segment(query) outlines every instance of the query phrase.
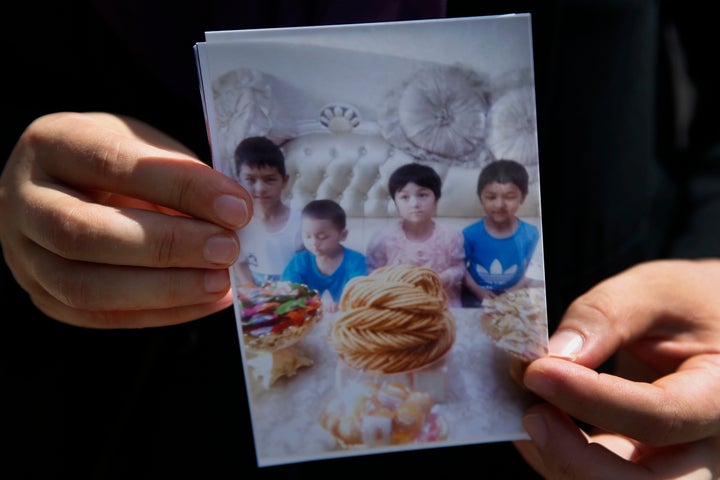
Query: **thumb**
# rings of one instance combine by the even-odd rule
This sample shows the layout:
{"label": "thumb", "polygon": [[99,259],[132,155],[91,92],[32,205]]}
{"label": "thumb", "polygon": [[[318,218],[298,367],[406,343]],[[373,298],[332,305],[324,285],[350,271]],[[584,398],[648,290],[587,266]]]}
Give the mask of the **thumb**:
{"label": "thumb", "polygon": [[716,317],[720,307],[720,300],[715,292],[720,283],[720,262],[715,260],[664,260],[640,264],[605,280],[578,298],[568,307],[558,327],[549,340],[549,355],[567,359],[590,368],[596,368],[611,357],[614,353],[640,339],[650,338],[656,333],[661,336],[671,336],[679,331],[688,334],[701,328],[698,324]]}

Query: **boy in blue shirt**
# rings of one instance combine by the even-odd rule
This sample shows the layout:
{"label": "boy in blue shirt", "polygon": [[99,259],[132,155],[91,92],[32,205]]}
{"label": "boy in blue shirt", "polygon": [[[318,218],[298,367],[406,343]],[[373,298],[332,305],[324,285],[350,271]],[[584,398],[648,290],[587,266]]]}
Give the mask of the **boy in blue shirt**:
{"label": "boy in blue shirt", "polygon": [[479,307],[485,298],[492,298],[512,288],[532,286],[538,283],[524,276],[539,241],[539,229],[534,225],[520,219],[516,214],[528,195],[528,173],[524,166],[513,160],[501,159],[488,164],[480,173],[477,186],[477,194],[485,215],[482,219],[470,225],[463,230],[466,259],[466,271],[464,281],[465,291],[463,305],[469,307]]}
{"label": "boy in blue shirt", "polygon": [[343,246],[342,242],[347,238],[346,217],[344,209],[334,201],[327,199],[310,201],[302,210],[302,235],[305,249],[295,254],[283,272],[282,279],[306,284],[311,288],[319,291],[323,298],[323,307],[326,312],[333,312],[337,311],[343,289],[348,280],[356,276],[367,275],[368,271],[365,256],[361,253]]}

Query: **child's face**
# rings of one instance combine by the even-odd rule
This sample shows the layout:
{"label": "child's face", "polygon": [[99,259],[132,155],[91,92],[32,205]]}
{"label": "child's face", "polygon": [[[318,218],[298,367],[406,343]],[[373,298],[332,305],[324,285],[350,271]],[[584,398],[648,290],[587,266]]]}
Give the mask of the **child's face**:
{"label": "child's face", "polygon": [[341,242],[345,240],[347,233],[346,229],[340,230],[328,219],[320,219],[308,217],[303,217],[302,222],[302,230],[303,242],[306,249],[317,256],[330,255],[336,253],[341,246]]}
{"label": "child's face", "polygon": [[400,189],[396,191],[394,200],[400,216],[406,221],[413,223],[421,223],[429,220],[435,215],[436,204],[437,200],[434,193],[431,189],[410,182]]}
{"label": "child's face", "polygon": [[276,168],[268,166],[257,168],[242,164],[239,175],[239,182],[251,195],[253,199],[253,205],[263,209],[273,207],[280,203],[282,192],[287,183],[287,176],[283,177]]}
{"label": "child's face", "polygon": [[514,218],[518,210],[524,201],[523,195],[520,189],[513,183],[505,183],[491,182],[484,186],[479,195],[479,201],[487,216],[493,221],[497,223],[504,223]]}

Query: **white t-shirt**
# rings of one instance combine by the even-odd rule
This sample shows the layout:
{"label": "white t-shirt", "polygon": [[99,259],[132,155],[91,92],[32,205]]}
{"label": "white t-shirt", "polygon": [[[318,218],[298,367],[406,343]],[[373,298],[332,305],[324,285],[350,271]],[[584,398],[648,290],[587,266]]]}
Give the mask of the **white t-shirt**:
{"label": "white t-shirt", "polygon": [[252,219],[246,227],[238,231],[238,235],[241,245],[241,254],[238,261],[247,263],[252,273],[256,284],[261,284],[267,281],[278,281],[286,266],[295,253],[303,249],[303,245],[301,233],[301,212],[291,210],[287,221],[283,228],[273,232],[268,232],[259,221]]}

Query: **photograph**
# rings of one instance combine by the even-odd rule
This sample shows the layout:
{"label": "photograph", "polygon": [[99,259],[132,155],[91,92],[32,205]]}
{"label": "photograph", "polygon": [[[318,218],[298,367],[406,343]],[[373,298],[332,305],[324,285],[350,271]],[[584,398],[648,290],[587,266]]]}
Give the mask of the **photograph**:
{"label": "photograph", "polygon": [[236,180],[252,197],[253,216],[248,225],[237,231],[242,253],[230,270],[236,317],[258,466],[265,466],[385,452],[526,439],[520,417],[532,398],[516,377],[517,366],[546,354],[548,337],[546,307],[531,23],[529,13],[511,15],[294,28],[207,32],[195,50],[214,168]]}

